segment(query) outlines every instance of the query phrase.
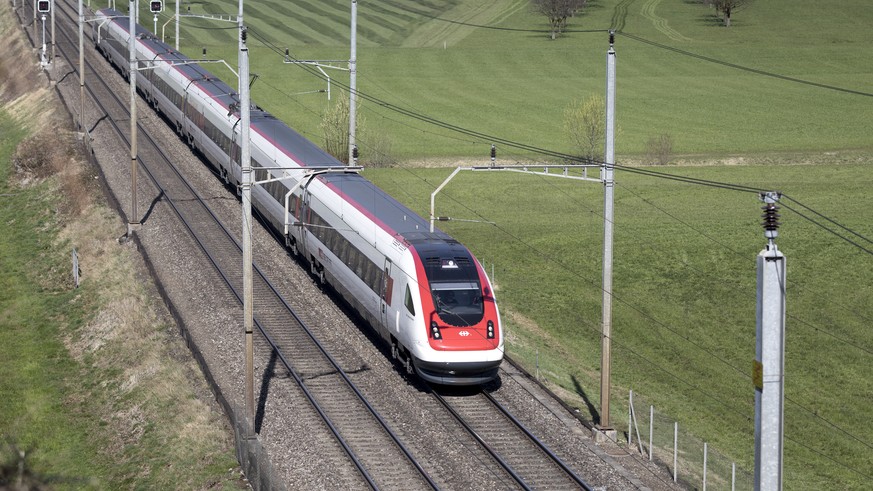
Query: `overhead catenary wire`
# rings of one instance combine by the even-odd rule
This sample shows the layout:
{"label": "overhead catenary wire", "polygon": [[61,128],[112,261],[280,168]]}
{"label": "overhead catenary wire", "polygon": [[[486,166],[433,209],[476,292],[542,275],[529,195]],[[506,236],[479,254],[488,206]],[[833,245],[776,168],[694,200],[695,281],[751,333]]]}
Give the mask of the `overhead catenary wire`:
{"label": "overhead catenary wire", "polygon": [[[495,141],[505,145],[529,151],[533,151],[554,157],[569,159],[579,159],[571,155],[551,151],[526,144],[504,139],[467,129],[407,110],[373,97],[358,92],[359,95],[379,106],[419,120],[486,141]],[[635,168],[616,165],[615,167],[635,173],[674,180],[691,184],[703,185],[731,190],[757,193],[763,190],[759,189],[731,184],[673,175]],[[873,254],[871,251],[797,211],[791,208],[787,208],[804,218],[845,240],[866,252]],[[869,239],[811,209],[791,198],[794,202],[840,228],[868,242]],[[727,64],[735,68],[747,68]],[[861,444],[870,445],[858,439]],[[788,80],[800,81],[796,79],[787,78]],[[826,85],[825,88],[835,89]],[[591,32],[604,32],[600,30]],[[812,85],[822,85],[812,83]]]}
{"label": "overhead catenary wire", "polygon": [[[759,194],[765,189],[746,186],[684,176],[678,176],[663,172],[640,168],[625,166],[616,164],[615,168],[643,175],[673,180],[686,183]],[[398,111],[399,107],[376,98],[369,96],[358,91],[359,96],[376,103],[380,106],[406,115],[415,117],[420,120],[458,131],[464,134],[477,136],[481,141],[496,141],[514,148],[529,149],[536,148],[526,144],[522,144],[461,128],[441,121],[406,110]],[[873,254],[871,251],[826,227],[821,227],[826,230],[864,251]],[[536,149],[554,156],[559,156],[567,160],[582,160],[571,155],[558,152],[553,152],[542,149]],[[283,54],[279,48],[258,34],[253,33],[259,40],[279,54]],[[837,226],[869,241],[869,240],[819,213],[815,212]],[[798,212],[797,213],[802,217],[820,226],[817,222]],[[319,73],[312,71],[313,75],[324,77]],[[792,198],[797,203],[807,209],[814,211],[798,202]]]}
{"label": "overhead catenary wire", "polygon": [[777,73],[751,67],[745,66],[684,50],[646,39],[630,33],[620,31],[616,33],[629,39],[661,49],[685,56],[730,68],[768,77],[790,82],[824,89],[853,95],[857,95],[867,97],[873,97],[873,93],[816,82],[783,75]]}
{"label": "overhead catenary wire", "polygon": [[[653,47],[727,67],[781,80],[844,93],[869,97],[873,97],[873,93],[811,81],[779,74],[765,70],[741,65],[677,48],[650,40],[619,29],[614,31],[616,34]],[[512,32],[539,33],[551,33],[553,30],[514,28],[475,24],[422,14],[425,17],[444,22],[473,28]],[[609,32],[611,29],[563,29],[560,33],[600,33]]]}

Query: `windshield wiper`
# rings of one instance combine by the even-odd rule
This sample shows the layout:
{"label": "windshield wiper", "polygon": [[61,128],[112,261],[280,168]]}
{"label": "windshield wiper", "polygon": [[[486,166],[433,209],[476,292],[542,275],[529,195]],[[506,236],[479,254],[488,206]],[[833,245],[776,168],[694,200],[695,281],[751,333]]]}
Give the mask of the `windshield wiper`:
{"label": "windshield wiper", "polygon": [[439,310],[439,313],[445,313],[453,316],[460,321],[462,326],[470,325],[461,315],[456,313],[450,309],[447,305],[443,303],[441,299],[437,295],[437,306]]}

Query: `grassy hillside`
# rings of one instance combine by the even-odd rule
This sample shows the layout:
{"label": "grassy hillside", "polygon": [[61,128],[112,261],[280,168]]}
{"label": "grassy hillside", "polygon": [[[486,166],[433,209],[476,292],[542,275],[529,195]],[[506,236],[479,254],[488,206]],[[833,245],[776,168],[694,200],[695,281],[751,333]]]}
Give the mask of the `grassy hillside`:
{"label": "grassy hillside", "polygon": [[[755,355],[755,257],[766,243],[760,223],[760,204],[755,194],[706,188],[619,172],[616,199],[613,353],[613,423],[625,427],[627,390],[632,389],[692,433],[749,470],[753,469],[754,401],[750,367]],[[495,278],[509,337],[508,352],[541,374],[584,411],[587,403],[599,410],[602,196],[601,185],[556,179],[502,174],[467,173],[459,175],[437,198],[437,214],[494,223],[448,222],[441,227],[469,246]],[[869,424],[873,344],[870,334],[871,257],[783,207],[778,245],[788,259],[786,381],[786,489],[864,489],[873,470],[869,451],[873,433]],[[779,189],[869,238],[873,235],[869,219],[871,205],[869,164],[832,166],[749,166],[673,168],[669,171],[702,179]],[[450,173],[447,169],[367,170],[380,186],[427,217],[430,192]]]}
{"label": "grassy hillside", "polygon": [[[617,115],[621,131],[617,150],[620,157],[643,154],[647,139],[663,133],[671,135],[676,153],[717,155],[785,151],[813,152],[872,148],[867,128],[873,115],[872,39],[867,33],[873,14],[864,0],[848,0],[837,8],[814,0],[757,2],[734,15],[732,28],[720,27],[712,9],[687,0],[599,0],[570,22],[570,30],[605,30],[614,25],[629,35],[617,37],[618,67]],[[570,151],[562,126],[562,110],[573,101],[604,92],[606,40],[605,32],[569,32],[553,42],[547,38],[544,19],[532,14],[523,0],[359,2],[359,90],[380,99],[462,127],[548,149]],[[253,87],[255,100],[313,138],[319,139],[318,122],[327,102],[324,94],[305,93],[326,88],[326,84],[299,66],[283,64],[281,55],[263,46],[262,40],[299,59],[348,60],[349,2],[272,1],[249,4],[245,15],[252,31],[252,71],[261,75]],[[390,137],[395,158],[485,156],[490,142],[459,135],[400,116],[374,104],[362,102],[363,130]],[[210,57],[222,57],[236,65],[235,30],[214,29],[231,25],[184,18],[181,48],[199,57],[201,47],[208,47]],[[859,95],[733,68],[690,55],[698,55],[779,76],[867,93]],[[236,13],[236,1],[224,0],[192,5],[192,12]],[[329,71],[334,80],[347,83],[346,72]],[[520,157],[510,148],[500,149],[507,158]],[[215,66],[222,77],[231,75]]]}
{"label": "grassy hillside", "polygon": [[[870,239],[870,159],[873,143],[868,130],[873,122],[873,38],[868,33],[873,15],[865,0],[846,0],[837,7],[811,0],[755,2],[734,16],[732,28],[723,28],[712,10],[692,0],[597,0],[569,25],[572,31],[550,42],[544,20],[530,13],[524,1],[397,0],[359,3],[359,90],[388,102],[466,128],[547,149],[570,151],[562,126],[563,109],[573,101],[604,93],[606,28],[618,28],[618,161],[639,161],[649,137],[670,134],[675,151],[697,161],[716,161],[740,165],[665,168],[667,172],[782,191]],[[614,352],[614,421],[624,420],[622,399],[631,388],[748,469],[752,469],[754,405],[750,372],[755,336],[755,255],[764,247],[757,196],[617,172]],[[460,176],[438,199],[439,214],[495,224],[449,222],[444,228],[470,246],[496,277],[511,353],[534,368],[582,407],[598,408],[602,186],[544,178],[477,174]],[[778,244],[788,259],[788,343],[786,367],[786,489],[866,489],[873,473],[869,396],[871,392],[871,257],[785,208]],[[301,59],[348,59],[348,2],[260,2],[245,12],[250,26],[255,100],[316,142],[326,96],[310,93],[327,85],[300,67],[288,65],[261,41]],[[491,141],[458,135],[363,101],[361,148],[365,155],[375,144],[366,134],[390,138],[395,160],[486,161]],[[450,172],[399,165],[399,169],[366,171],[380,186],[426,216],[429,194]],[[186,19],[182,47],[198,57],[202,46],[236,64],[234,30],[214,30],[215,23]],[[191,11],[236,12],[236,1],[195,4]],[[498,151],[502,162],[539,157],[503,146]],[[348,76],[334,70],[330,75],[343,84]]]}
{"label": "grassy hillside", "polygon": [[[220,412],[197,396],[209,390],[195,362],[179,354],[188,352],[186,346],[149,291],[135,262],[136,249],[120,246],[116,239],[125,232],[115,213],[99,202],[101,196],[97,177],[79,154],[59,100],[37,68],[30,47],[16,24],[9,2],[0,3],[0,29],[8,47],[0,55],[0,489],[234,489],[243,486],[234,454],[232,439]],[[71,257],[73,247],[80,256],[81,285],[74,288]]]}

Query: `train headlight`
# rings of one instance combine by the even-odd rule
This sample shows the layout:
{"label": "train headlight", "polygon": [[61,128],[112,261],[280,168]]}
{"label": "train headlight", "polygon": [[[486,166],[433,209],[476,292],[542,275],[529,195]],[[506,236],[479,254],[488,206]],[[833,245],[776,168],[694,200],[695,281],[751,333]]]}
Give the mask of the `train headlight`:
{"label": "train headlight", "polygon": [[431,321],[431,334],[434,339],[441,339],[441,333],[438,325],[435,321]]}
{"label": "train headlight", "polygon": [[487,338],[490,339],[494,339],[495,335],[494,325],[493,321],[489,320],[487,323]]}

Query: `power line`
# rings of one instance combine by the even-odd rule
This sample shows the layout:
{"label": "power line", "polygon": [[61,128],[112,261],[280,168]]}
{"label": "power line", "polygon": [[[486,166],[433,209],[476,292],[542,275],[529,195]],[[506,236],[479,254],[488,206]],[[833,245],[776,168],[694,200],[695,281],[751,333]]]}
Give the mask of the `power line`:
{"label": "power line", "polygon": [[[421,16],[451,24],[481,29],[493,30],[511,32],[535,33],[550,34],[554,31],[550,29],[539,29],[517,28],[504,27],[488,25],[476,24],[448,19],[436,16],[429,15],[421,13]],[[609,32],[609,29],[561,29],[559,33],[600,33]]]}
{"label": "power line", "polygon": [[[374,97],[358,92],[359,96],[373,103],[399,113],[448,129],[454,130],[470,136],[476,136],[487,140],[500,142],[516,148],[533,149],[552,155],[573,158],[569,155],[537,148],[529,145],[491,136],[444,122],[431,117],[408,110]],[[616,165],[615,167],[631,172],[649,176],[669,179],[687,183],[720,188],[738,191],[760,193],[763,189],[696,178],[674,175],[650,170]],[[613,296],[628,307],[654,322],[661,327],[670,331],[694,346],[699,350],[718,360],[747,378],[751,378],[751,376],[709,350],[638,308],[623,299]],[[854,436],[833,423],[823,418],[791,399],[786,400],[811,414],[864,445],[870,448],[870,445]],[[496,225],[497,228],[518,242],[533,250],[538,250],[519,237]],[[549,260],[571,272],[576,276],[591,283],[593,281],[571,270],[554,258],[549,258]],[[708,395],[705,391],[674,375],[667,370],[659,367],[664,372],[698,390],[702,393]],[[266,45],[281,55],[279,49],[259,36],[254,35]],[[484,220],[482,215],[463,204],[452,198],[456,203],[460,204]],[[654,366],[658,366],[635,352],[634,354]],[[342,87],[350,90],[350,88],[341,83],[337,83]],[[549,257],[543,253],[542,257]],[[852,231],[844,227],[839,226],[844,229]],[[816,212],[819,216],[826,217]],[[867,240],[865,237],[855,234]],[[315,71],[310,71],[315,75]],[[708,396],[716,400],[713,396]],[[833,223],[837,223],[829,219]]]}
{"label": "power line", "polygon": [[858,95],[868,97],[873,97],[873,93],[830,85],[787,76],[764,70],[745,66],[702,55],[645,39],[641,37],[622,31],[615,33],[633,40],[664,50],[727,67],[781,80],[854,95]]}
{"label": "power line", "polygon": [[[357,90],[358,96],[377,105],[406,116],[453,131],[483,140],[568,161],[581,161],[605,166],[610,165],[604,162],[550,150],[464,128],[396,105]],[[614,164],[614,168],[641,175],[718,188],[759,194],[768,190],[748,186],[683,176],[679,176],[643,168]],[[795,211],[798,215],[821,227],[867,253],[873,255],[873,251],[864,247],[850,239],[822,225],[803,214],[783,204],[785,208]],[[279,54],[284,55],[279,48],[250,29],[249,31],[267,46]],[[324,76],[310,67],[303,65],[310,73],[323,79]],[[836,225],[869,242],[871,241],[841,225]],[[334,83],[350,92],[351,88],[341,82]],[[828,221],[835,222],[825,217]]]}
{"label": "power line", "polygon": [[[707,56],[698,54],[646,39],[619,29],[615,33],[636,41],[661,49],[727,67],[795,83],[861,96],[873,97],[873,93],[826,84],[797,78],[779,74],[760,69],[744,66]],[[551,33],[552,30],[514,28],[475,24],[447,19],[422,13],[422,16],[448,23],[474,28],[512,32],[543,33]],[[592,29],[584,30],[568,29],[560,32],[565,33],[600,33],[609,32],[611,29]]]}

